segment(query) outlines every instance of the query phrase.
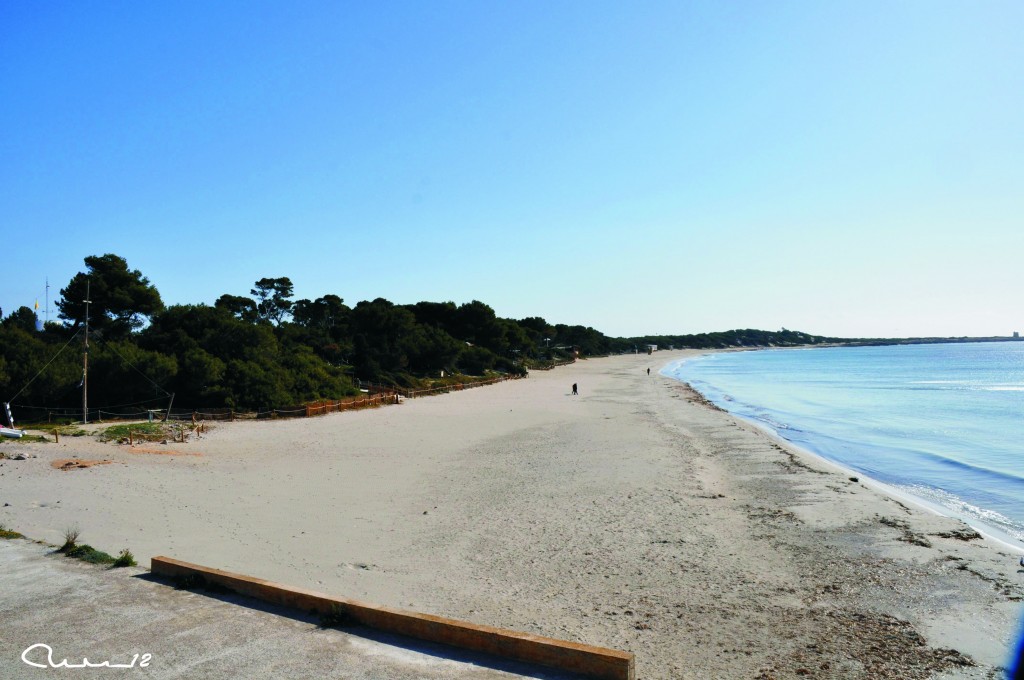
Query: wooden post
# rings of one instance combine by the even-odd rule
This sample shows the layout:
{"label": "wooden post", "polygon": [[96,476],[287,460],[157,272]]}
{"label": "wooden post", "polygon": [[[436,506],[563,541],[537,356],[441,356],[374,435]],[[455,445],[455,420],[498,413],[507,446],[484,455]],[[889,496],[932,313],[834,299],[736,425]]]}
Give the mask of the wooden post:
{"label": "wooden post", "polygon": [[55,439],[55,443],[59,443],[59,428],[55,428],[54,431]]}
{"label": "wooden post", "polygon": [[129,445],[133,447],[133,433],[131,428],[128,429],[129,441]]}

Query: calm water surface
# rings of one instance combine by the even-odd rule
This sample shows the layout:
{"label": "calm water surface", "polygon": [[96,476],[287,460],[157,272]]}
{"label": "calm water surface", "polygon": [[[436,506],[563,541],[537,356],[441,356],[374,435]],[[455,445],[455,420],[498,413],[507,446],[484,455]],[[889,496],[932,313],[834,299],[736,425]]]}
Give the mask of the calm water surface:
{"label": "calm water surface", "polygon": [[950,344],[774,350],[712,354],[671,363],[661,373],[688,383],[722,408],[774,430],[780,436],[833,461],[919,497],[975,525],[992,530],[1015,543],[1024,543],[1024,342]]}

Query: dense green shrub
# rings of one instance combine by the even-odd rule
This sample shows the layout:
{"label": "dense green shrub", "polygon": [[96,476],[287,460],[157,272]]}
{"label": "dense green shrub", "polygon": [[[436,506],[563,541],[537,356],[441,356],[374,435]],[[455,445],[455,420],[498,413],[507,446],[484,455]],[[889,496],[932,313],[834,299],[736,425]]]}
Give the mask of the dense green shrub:
{"label": "dense green shrub", "polygon": [[64,323],[51,323],[36,333],[34,311],[24,306],[0,322],[0,396],[19,395],[14,408],[27,411],[23,418],[46,422],[51,415],[44,407],[80,407],[85,284],[91,285],[90,338],[89,404],[95,408],[129,405],[141,416],[147,408],[163,407],[174,392],[176,408],[231,407],[237,409],[275,408],[323,398],[338,398],[358,393],[357,381],[408,386],[458,371],[479,376],[492,369],[522,375],[525,366],[618,352],[644,351],[646,345],[705,348],[798,345],[837,341],[794,331],[741,330],[695,335],[610,338],[590,326],[551,324],[539,316],[515,320],[498,317],[491,307],[478,300],[459,305],[449,301],[397,305],[380,297],[348,307],[338,295],[291,301],[293,286],[288,277],[260,278],[249,291],[251,295],[222,294],[213,306],[193,304],[164,307],[156,287],[115,254],[85,258],[86,270],[74,276],[57,305]]}

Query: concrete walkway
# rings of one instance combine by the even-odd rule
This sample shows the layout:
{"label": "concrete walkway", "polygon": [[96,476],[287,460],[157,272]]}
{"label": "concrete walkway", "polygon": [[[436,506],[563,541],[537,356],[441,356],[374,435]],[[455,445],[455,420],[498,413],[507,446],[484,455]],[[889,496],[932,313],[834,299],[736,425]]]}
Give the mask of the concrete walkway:
{"label": "concrete walkway", "polygon": [[[441,646],[426,644],[361,628],[321,629],[313,618],[237,596],[181,591],[154,579],[142,568],[107,569],[53,554],[53,548],[23,540],[0,540],[0,674],[5,678],[115,678],[119,677],[172,678],[323,678],[496,680],[522,677],[564,679],[574,676]],[[135,668],[38,668],[25,663],[21,657],[30,646],[48,644],[54,663],[82,664],[84,656],[92,663],[128,664],[139,654]],[[47,665],[47,649],[40,646],[28,652],[28,661]],[[140,667],[144,654],[152,655],[147,667]]]}

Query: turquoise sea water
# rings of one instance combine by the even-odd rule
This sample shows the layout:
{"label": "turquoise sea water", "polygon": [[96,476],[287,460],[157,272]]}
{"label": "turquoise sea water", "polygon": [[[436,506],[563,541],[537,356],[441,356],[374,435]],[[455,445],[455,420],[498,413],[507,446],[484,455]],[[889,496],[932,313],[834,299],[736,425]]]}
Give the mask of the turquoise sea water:
{"label": "turquoise sea water", "polygon": [[762,425],[799,446],[936,505],[945,512],[1024,546],[1024,342],[979,343],[772,350],[710,354],[669,364],[661,373],[688,383],[722,408]]}

